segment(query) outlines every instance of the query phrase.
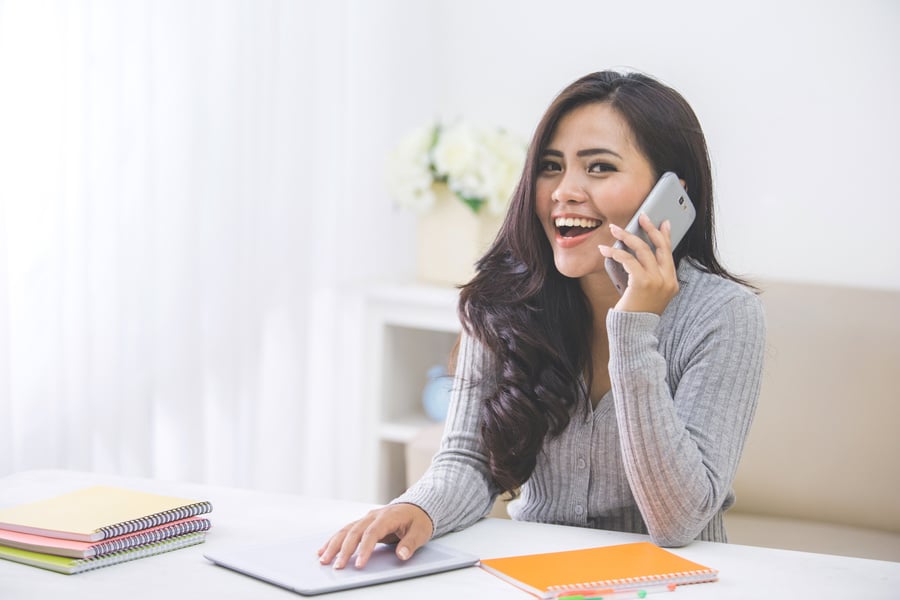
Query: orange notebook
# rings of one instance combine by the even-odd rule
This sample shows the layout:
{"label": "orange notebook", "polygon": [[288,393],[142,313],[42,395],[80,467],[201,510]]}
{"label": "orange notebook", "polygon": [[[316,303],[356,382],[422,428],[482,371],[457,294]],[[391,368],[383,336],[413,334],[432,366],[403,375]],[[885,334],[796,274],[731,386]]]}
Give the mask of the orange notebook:
{"label": "orange notebook", "polygon": [[614,591],[637,590],[650,586],[675,585],[716,581],[718,577],[717,571],[681,557],[650,542],[638,542],[626,544],[558,552],[516,556],[480,560],[480,566],[487,571],[540,598],[555,598],[561,595],[592,590]]}

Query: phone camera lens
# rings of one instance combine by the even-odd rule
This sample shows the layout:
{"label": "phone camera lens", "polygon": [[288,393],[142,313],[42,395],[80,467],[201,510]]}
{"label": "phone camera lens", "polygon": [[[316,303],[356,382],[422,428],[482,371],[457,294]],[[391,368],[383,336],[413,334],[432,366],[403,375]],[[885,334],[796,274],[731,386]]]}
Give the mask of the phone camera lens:
{"label": "phone camera lens", "polygon": [[679,197],[678,203],[681,205],[685,204],[684,203],[684,197]]}

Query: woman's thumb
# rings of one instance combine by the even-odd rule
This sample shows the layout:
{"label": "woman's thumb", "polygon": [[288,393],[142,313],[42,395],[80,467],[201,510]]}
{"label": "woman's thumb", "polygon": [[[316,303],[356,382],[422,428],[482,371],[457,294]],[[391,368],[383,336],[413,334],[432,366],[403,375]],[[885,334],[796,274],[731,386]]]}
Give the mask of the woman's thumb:
{"label": "woman's thumb", "polygon": [[427,541],[427,536],[421,535],[421,532],[416,530],[416,528],[411,528],[403,538],[398,543],[396,553],[399,558],[404,561],[408,560],[415,552],[420,547]]}

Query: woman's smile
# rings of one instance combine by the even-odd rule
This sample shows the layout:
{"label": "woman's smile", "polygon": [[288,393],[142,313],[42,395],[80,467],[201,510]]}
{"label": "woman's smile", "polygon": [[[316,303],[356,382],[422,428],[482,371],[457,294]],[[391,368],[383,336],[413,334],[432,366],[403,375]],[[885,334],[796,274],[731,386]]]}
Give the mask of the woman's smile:
{"label": "woman's smile", "polygon": [[603,223],[602,219],[591,218],[579,216],[572,216],[560,215],[553,218],[556,229],[556,244],[562,248],[571,248],[589,240],[592,236],[600,227]]}

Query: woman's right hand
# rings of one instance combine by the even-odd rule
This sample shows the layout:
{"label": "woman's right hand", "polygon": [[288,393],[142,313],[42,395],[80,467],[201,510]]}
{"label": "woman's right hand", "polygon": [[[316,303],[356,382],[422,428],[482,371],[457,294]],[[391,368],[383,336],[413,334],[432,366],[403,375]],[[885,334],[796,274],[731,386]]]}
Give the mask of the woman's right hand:
{"label": "woman's right hand", "polygon": [[321,564],[326,565],[334,561],[333,568],[338,569],[344,568],[352,555],[356,552],[355,568],[361,568],[365,566],[377,543],[397,543],[396,554],[402,560],[408,560],[418,548],[425,544],[431,538],[433,531],[433,524],[427,513],[416,505],[405,503],[399,503],[385,506],[371,511],[362,518],[345,526],[330,538],[318,551]]}
{"label": "woman's right hand", "polygon": [[627,287],[614,308],[621,311],[648,312],[661,315],[679,289],[677,270],[672,252],[671,241],[671,223],[666,219],[658,229],[646,214],[640,214],[639,219],[640,226],[656,248],[655,253],[643,239],[613,224],[609,226],[613,237],[625,244],[631,251],[603,245],[598,247],[603,256],[618,261],[628,274]]}

